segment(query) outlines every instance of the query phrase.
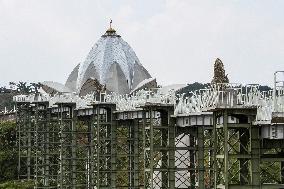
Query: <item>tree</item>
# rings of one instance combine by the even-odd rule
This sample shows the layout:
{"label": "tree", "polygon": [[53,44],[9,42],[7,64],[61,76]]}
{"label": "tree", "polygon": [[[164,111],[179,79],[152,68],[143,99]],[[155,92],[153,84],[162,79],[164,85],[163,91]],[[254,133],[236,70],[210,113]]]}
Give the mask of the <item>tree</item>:
{"label": "tree", "polygon": [[40,84],[42,83],[29,83],[20,81],[20,82],[17,83],[13,82],[9,82],[10,87],[12,91],[16,91],[17,93],[26,94],[34,93],[38,93],[38,89],[43,86]]}
{"label": "tree", "polygon": [[229,83],[229,80],[226,74],[225,73],[224,65],[223,65],[222,61],[218,58],[217,58],[214,64],[214,75],[213,79],[211,83],[213,84],[222,83]]}
{"label": "tree", "polygon": [[0,146],[0,182],[17,179],[17,155],[16,134],[16,123],[14,122],[0,122],[0,144],[4,144]]}

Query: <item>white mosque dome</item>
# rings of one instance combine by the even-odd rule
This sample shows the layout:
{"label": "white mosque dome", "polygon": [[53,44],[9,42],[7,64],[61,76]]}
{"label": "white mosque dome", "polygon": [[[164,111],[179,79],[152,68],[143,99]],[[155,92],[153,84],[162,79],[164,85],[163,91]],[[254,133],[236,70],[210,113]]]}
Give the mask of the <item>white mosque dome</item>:
{"label": "white mosque dome", "polygon": [[65,85],[72,91],[80,93],[82,87],[87,80],[91,78],[93,79],[95,78],[100,84],[105,85],[107,90],[121,94],[127,94],[132,90],[141,82],[146,79],[151,78],[151,76],[145,68],[143,67],[135,53],[128,43],[123,40],[120,35],[117,35],[115,30],[110,27],[102,37],[98,41],[92,48],[84,62],[77,65],[69,76],[67,80]]}

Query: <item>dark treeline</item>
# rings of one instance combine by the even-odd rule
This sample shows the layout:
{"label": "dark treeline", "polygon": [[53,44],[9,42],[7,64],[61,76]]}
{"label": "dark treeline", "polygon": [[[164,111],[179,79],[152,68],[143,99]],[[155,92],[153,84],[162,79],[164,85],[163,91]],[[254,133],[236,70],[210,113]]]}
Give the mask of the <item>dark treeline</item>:
{"label": "dark treeline", "polygon": [[41,86],[41,84],[39,83],[31,83],[25,82],[19,81],[21,82],[10,82],[9,84],[9,88],[8,88],[4,86],[0,87],[0,111],[4,109],[5,107],[9,110],[13,109],[14,105],[13,101],[13,97],[14,95],[23,94],[28,94],[38,92],[38,90]]}
{"label": "dark treeline", "polygon": [[9,82],[9,86],[11,86],[8,88],[5,86],[0,87],[0,93],[11,93],[24,94],[28,94],[36,92],[38,92],[38,90],[41,86],[41,84],[39,83],[30,83],[19,81],[21,82]]}
{"label": "dark treeline", "polygon": [[11,188],[20,189],[32,189],[33,187],[33,182],[31,181],[18,181],[18,173],[17,169],[18,161],[18,150],[16,136],[17,138],[17,130],[16,123],[14,122],[0,122],[0,176],[0,188],[3,189],[13,189]]}
{"label": "dark treeline", "polygon": [[[184,93],[188,94],[190,92],[194,92],[198,90],[203,89],[209,88],[211,84],[209,83],[201,84],[203,83],[196,82],[195,83],[189,84],[184,88],[179,91],[180,92],[177,92],[181,94]],[[272,88],[268,86],[264,86],[261,85],[257,86],[260,91],[261,92],[265,91],[269,91],[273,89]],[[242,91],[244,92],[246,91],[246,87],[242,87]]]}

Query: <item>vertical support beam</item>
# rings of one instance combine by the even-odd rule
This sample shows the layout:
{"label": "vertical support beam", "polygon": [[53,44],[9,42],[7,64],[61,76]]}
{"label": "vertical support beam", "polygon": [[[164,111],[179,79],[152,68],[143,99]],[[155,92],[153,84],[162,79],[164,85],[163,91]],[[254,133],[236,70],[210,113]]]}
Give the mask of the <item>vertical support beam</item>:
{"label": "vertical support beam", "polygon": [[88,122],[88,130],[90,131],[89,134],[89,143],[88,150],[89,148],[88,157],[89,164],[88,177],[88,181],[87,179],[88,187],[90,188],[94,188],[95,186],[95,179],[96,179],[94,171],[94,166],[95,162],[94,155],[94,125],[93,127],[94,120],[94,116],[93,114]]}
{"label": "vertical support beam", "polygon": [[50,181],[50,170],[49,165],[50,167],[49,159],[50,154],[49,148],[50,150],[49,144],[50,146],[49,135],[49,129],[50,113],[48,109],[48,102],[35,102],[33,108],[34,106],[34,128],[35,142],[34,146],[35,150],[35,188],[49,188],[54,187]]}
{"label": "vertical support beam", "polygon": [[95,146],[94,151],[95,163],[94,161],[95,169],[95,175],[94,180],[96,183],[96,189],[105,188],[116,188],[116,176],[117,156],[116,147],[117,149],[116,137],[117,127],[115,120],[113,116],[113,112],[115,109],[115,104],[110,104],[100,103],[93,105],[93,110],[95,119],[94,120],[94,135],[95,133],[94,139],[96,140],[94,143]]}
{"label": "vertical support beam", "polygon": [[96,183],[96,188],[98,189],[102,188],[100,187],[102,180],[101,182],[100,168],[101,164],[100,155],[101,146],[100,137],[100,108],[97,106],[93,106],[93,113],[95,118],[94,122],[94,126],[96,130],[96,137],[97,138],[96,142],[96,146],[95,150],[96,154],[95,153],[96,167],[96,175],[95,179]]}
{"label": "vertical support beam", "polygon": [[149,133],[150,134],[146,137],[149,137],[149,143],[150,141],[149,148],[150,148],[149,151],[149,156],[148,156],[150,163],[150,165],[148,169],[151,169],[147,172],[151,174],[149,178],[151,178],[150,183],[151,181],[150,187],[151,189],[155,188],[153,187],[153,183],[154,169],[153,171],[154,164],[153,159],[154,155],[153,150],[154,152],[154,140],[153,142],[154,138],[153,119],[153,112],[151,107],[149,112],[149,118],[150,122],[147,129]]}
{"label": "vertical support beam", "polygon": [[141,116],[142,117],[137,120],[138,132],[138,165],[139,171],[138,175],[139,179],[138,187],[139,189],[144,188],[145,184],[144,179],[144,171],[145,173],[144,164],[145,161],[144,156],[144,130],[145,132],[143,125],[143,116],[141,111]]}
{"label": "vertical support beam", "polygon": [[213,126],[209,126],[211,127],[207,127],[206,132],[207,130],[207,133],[204,144],[206,144],[206,146],[204,147],[206,150],[206,159],[208,160],[208,164],[206,169],[208,169],[207,172],[207,178],[205,188],[213,188],[214,186],[214,143],[217,141],[214,141],[214,137]]}
{"label": "vertical support beam", "polygon": [[[127,183],[124,184],[128,186],[129,187],[133,187],[134,183],[134,164],[133,166],[134,158],[134,133],[133,124],[132,120],[127,120],[126,123],[125,127],[126,125],[127,134],[125,137],[127,142],[127,146],[128,152],[124,152],[126,153],[125,155],[127,156],[126,161],[128,161],[127,165],[126,166],[128,170],[127,174],[128,178]],[[119,143],[117,144],[120,145]],[[117,140],[119,141],[119,139]]]}
{"label": "vertical support beam", "polygon": [[176,148],[175,147],[176,129],[175,119],[171,117],[172,113],[174,113],[169,111],[168,115],[169,123],[168,135],[169,139],[169,187],[170,189],[174,189],[175,187],[175,152]]}
{"label": "vertical support beam", "polygon": [[257,189],[261,188],[260,177],[260,140],[259,131],[259,127],[257,126],[252,125],[250,130],[251,146],[251,177],[252,181],[251,181],[253,189]]}
{"label": "vertical support beam", "polygon": [[[144,150],[145,158],[145,188],[150,189],[159,187],[162,188],[167,188],[174,187],[175,183],[175,126],[170,117],[173,113],[173,106],[161,106],[153,104],[149,104],[144,107],[144,111],[146,112],[144,116],[144,123],[145,129],[144,142],[145,146]],[[146,117],[146,113],[149,118],[147,121]]]}
{"label": "vertical support beam", "polygon": [[31,150],[32,146],[31,139],[31,126],[32,128],[31,119],[31,113],[29,110],[27,116],[28,116],[27,121],[27,179],[30,180],[31,178],[31,157],[32,155]]}
{"label": "vertical support beam", "polygon": [[205,176],[204,171],[205,173],[204,160],[204,152],[205,154],[204,147],[204,127],[202,126],[197,126],[197,138],[198,156],[198,186],[200,189],[204,189],[205,187],[205,181],[204,183]]}
{"label": "vertical support beam", "polygon": [[17,127],[17,132],[18,154],[18,178],[21,179],[32,179],[32,169],[34,165],[32,161],[34,158],[34,154],[32,154],[32,148],[33,144],[32,143],[32,139],[34,135],[32,128],[32,109],[29,102],[17,102],[16,107],[17,105],[17,113],[16,117]]}
{"label": "vertical support beam", "polygon": [[153,129],[152,124],[153,126],[152,119],[152,111],[147,109],[144,109],[143,114],[143,132],[144,156],[144,184],[145,184],[144,188],[147,189],[153,189],[153,168],[152,170],[153,164],[153,159],[152,161],[153,153]]}
{"label": "vertical support beam", "polygon": [[133,150],[134,152],[133,163],[134,181],[134,188],[139,188],[139,121],[140,120],[136,119],[134,120],[133,121],[133,126],[132,124],[133,130]]}
{"label": "vertical support beam", "polygon": [[224,148],[224,170],[223,174],[225,182],[225,188],[228,189],[229,187],[229,177],[228,173],[229,163],[228,142],[228,111],[229,110],[225,109],[223,111],[223,122],[224,138],[223,142]]}
{"label": "vertical support beam", "polygon": [[52,184],[56,187],[60,186],[60,182],[61,174],[60,170],[61,166],[61,157],[60,155],[61,151],[60,147],[61,143],[61,134],[60,132],[61,130],[59,118],[59,114],[58,112],[54,112],[53,109],[49,109],[48,111],[50,112],[50,122],[48,125],[49,128],[50,126],[50,133],[51,137],[50,139],[51,141],[50,146],[51,152],[50,157],[51,155],[52,164],[48,166],[51,168],[52,179],[53,178]]}
{"label": "vertical support beam", "polygon": [[[196,153],[195,136],[197,136],[192,134],[194,133],[191,133],[189,140],[189,147],[191,148],[189,152],[189,156],[190,164],[189,163],[190,172],[189,170],[190,176],[190,188],[194,189],[195,188],[196,180],[196,160],[195,162],[196,157]],[[198,163],[199,165],[199,162]]]}
{"label": "vertical support beam", "polygon": [[72,188],[70,189],[76,188],[77,183],[76,170],[76,148],[77,150],[76,141],[76,129],[75,131],[76,123],[76,119],[74,115],[74,111],[76,104],[74,103],[58,103],[58,107],[60,127],[60,188]]}
{"label": "vertical support beam", "polygon": [[[35,154],[35,163],[34,170],[35,188],[37,188],[39,183],[37,182],[41,179],[38,178],[39,176],[39,170],[42,170],[43,172],[41,173],[43,176],[44,177],[44,170],[43,163],[45,159],[44,158],[46,157],[43,157],[39,149],[40,147],[39,143],[42,137],[43,139],[44,135],[42,129],[43,131],[43,128],[41,124],[40,125],[39,106],[37,102],[33,107],[34,115],[33,125],[35,133],[34,134],[35,138],[34,142]],[[42,179],[44,179],[45,178],[41,178]],[[39,156],[40,158],[37,157]]]}
{"label": "vertical support beam", "polygon": [[[248,143],[251,135],[248,129],[246,128],[239,128],[238,130],[237,128],[239,135],[239,141],[240,155],[248,155],[248,147],[249,149]],[[239,159],[240,165],[240,172],[239,177],[240,183],[241,185],[245,185],[250,183],[249,178],[249,162],[248,164],[249,159],[245,158],[241,158]]]}
{"label": "vertical support beam", "polygon": [[[214,179],[215,185],[214,183],[214,188],[221,188],[228,189],[229,184],[228,177],[228,166],[229,162],[228,145],[228,114],[227,109],[223,109],[217,112],[215,110],[213,113],[214,135],[214,142],[215,140],[214,147],[214,171],[215,171],[214,175]],[[223,118],[223,124],[217,124],[217,120],[221,115]]]}
{"label": "vertical support beam", "polygon": [[64,149],[63,145],[63,141],[65,137],[65,133],[63,133],[63,114],[62,110],[63,108],[62,104],[58,105],[59,108],[58,109],[58,120],[60,128],[60,132],[59,136],[60,140],[60,164],[59,162],[60,166],[60,179],[59,188],[62,189],[64,188],[63,184],[64,176],[65,173],[63,172],[65,171],[64,166],[66,164],[65,161],[64,152],[63,154]]}
{"label": "vertical support beam", "polygon": [[218,153],[217,148],[218,148],[217,139],[217,114],[214,110],[213,112],[213,139],[215,142],[213,144],[213,160],[214,164],[213,162],[214,176],[214,189],[218,189],[217,188],[218,181],[217,183],[218,176],[218,173],[219,169],[217,163],[218,163],[217,158],[217,151]]}
{"label": "vertical support beam", "polygon": [[107,122],[111,123],[110,124],[111,130],[111,188],[114,189],[116,188],[116,175],[117,157],[117,153],[116,149],[117,145],[116,137],[117,133],[117,125],[114,119],[113,118],[114,107],[111,106],[108,110],[107,108]]}
{"label": "vertical support beam", "polygon": [[[168,159],[169,153],[167,149],[165,148],[167,148],[169,136],[168,137],[169,131],[169,129],[161,129],[161,147],[164,149],[160,150],[158,149],[154,151],[156,152],[160,152],[162,157],[161,158],[161,168],[159,172],[161,175],[162,184],[162,188],[166,188],[168,187],[169,171],[169,167],[168,163],[170,163]],[[168,121],[168,115],[163,115],[161,112],[161,121],[162,127],[167,127],[169,126]],[[155,144],[154,148],[158,145],[156,144]],[[154,170],[154,167],[153,168]]]}
{"label": "vertical support beam", "polygon": [[47,106],[45,108],[45,114],[46,114],[44,126],[46,132],[45,135],[45,144],[46,142],[45,151],[46,151],[45,158],[45,173],[46,177],[45,180],[44,185],[50,187],[48,186],[52,186],[50,182],[50,180],[52,177],[52,173],[50,171],[50,139],[50,129],[49,125],[50,121],[50,113],[48,109],[48,103]]}
{"label": "vertical support beam", "polygon": [[76,187],[77,179],[76,168],[76,164],[77,160],[76,153],[77,146],[76,139],[76,120],[75,122],[76,118],[74,108],[76,107],[72,106],[70,108],[70,112],[71,116],[70,117],[71,121],[70,125],[71,124],[71,157],[71,173],[72,171],[71,176],[72,189],[75,189]]}

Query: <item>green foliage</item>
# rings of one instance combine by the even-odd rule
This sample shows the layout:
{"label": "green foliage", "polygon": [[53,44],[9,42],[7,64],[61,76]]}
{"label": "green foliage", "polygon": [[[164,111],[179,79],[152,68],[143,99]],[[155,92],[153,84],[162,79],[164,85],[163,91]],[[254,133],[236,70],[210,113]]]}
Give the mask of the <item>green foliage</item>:
{"label": "green foliage", "polygon": [[16,123],[14,122],[7,121],[5,122],[0,122],[0,143],[3,144],[5,144],[0,146],[0,150],[8,149],[15,148],[16,146]]}
{"label": "green foliage", "polygon": [[[210,83],[206,83],[204,84],[197,82],[193,82],[195,83],[189,84],[178,92],[180,94],[186,93],[185,94],[185,96],[190,96],[189,92],[193,92],[197,91],[201,89],[209,88],[211,84]],[[264,86],[260,85],[259,88],[259,89],[261,92],[266,91],[272,90],[273,89],[268,86]],[[242,90],[244,92],[246,91],[246,87],[243,87]]]}
{"label": "green foliage", "polygon": [[180,94],[186,93],[185,94],[185,96],[190,96],[190,94],[188,93],[193,92],[194,92],[201,89],[204,89],[210,85],[211,84],[204,84],[196,82],[195,82],[191,84],[189,84],[178,92]]}
{"label": "green foliage", "polygon": [[11,87],[11,88],[16,89],[16,91],[22,94],[26,94],[35,93],[33,92],[37,93],[39,88],[41,87],[41,84],[39,83],[30,83],[19,81],[21,82],[15,83],[16,82],[11,82],[9,83]]}
{"label": "green foliage", "polygon": [[0,112],[2,109],[3,111],[5,107],[9,110],[13,109],[13,107],[15,103],[13,101],[13,95],[16,95],[12,93],[0,93]]}
{"label": "green foliage", "polygon": [[0,111],[2,111],[5,107],[9,110],[13,109],[13,107],[15,104],[13,101],[13,96],[21,94],[25,94],[38,93],[39,88],[40,88],[43,86],[39,83],[33,83],[21,82],[21,81],[17,83],[13,82],[11,82],[9,83],[10,87],[9,89],[4,86],[0,86]]}
{"label": "green foliage", "polygon": [[0,188],[3,189],[33,189],[34,187],[33,181],[29,181],[23,180],[21,181],[10,181],[0,184]]}
{"label": "green foliage", "polygon": [[16,123],[14,122],[0,122],[0,145],[1,143],[0,147],[0,182],[16,179],[17,179],[17,155],[16,134]]}

